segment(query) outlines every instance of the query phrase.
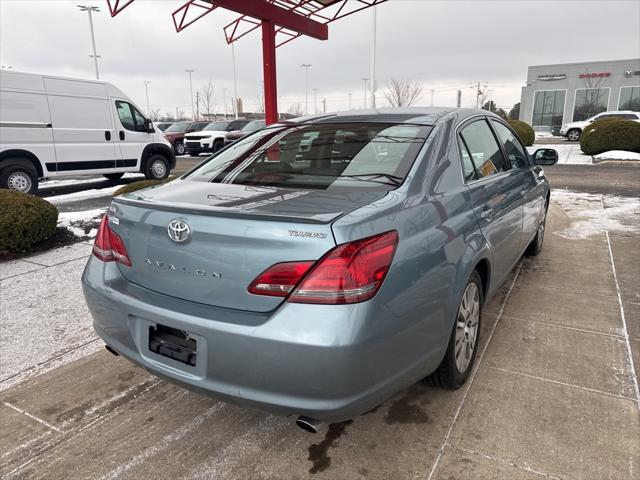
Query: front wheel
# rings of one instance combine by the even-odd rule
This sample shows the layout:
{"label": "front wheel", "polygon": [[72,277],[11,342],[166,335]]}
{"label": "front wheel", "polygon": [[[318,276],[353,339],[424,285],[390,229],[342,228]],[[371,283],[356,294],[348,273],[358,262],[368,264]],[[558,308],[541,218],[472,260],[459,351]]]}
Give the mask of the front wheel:
{"label": "front wheel", "polygon": [[571,129],[567,134],[566,138],[570,141],[579,141],[579,140],[581,136],[581,131],[578,129]]}
{"label": "front wheel", "polygon": [[223,140],[219,139],[213,142],[212,149],[213,153],[214,153],[223,148],[224,148],[224,144]]}
{"label": "front wheel", "polygon": [[176,155],[184,155],[186,150],[186,148],[183,142],[181,141],[176,141],[174,144],[174,150]]}
{"label": "front wheel", "polygon": [[20,163],[10,164],[1,170],[0,171],[0,188],[4,188],[15,191],[24,193],[35,194],[38,189],[38,178],[35,169],[29,165]]}
{"label": "front wheel", "polygon": [[479,338],[483,300],[482,281],[476,270],[471,275],[464,290],[459,306],[455,324],[450,337],[446,353],[438,369],[430,376],[426,380],[430,383],[441,388],[456,389],[462,386],[466,381],[470,374],[474,364]]}
{"label": "front wheel", "polygon": [[146,178],[150,180],[162,180],[166,178],[169,174],[169,164],[167,160],[164,156],[158,154],[154,154],[147,160],[144,174]]}

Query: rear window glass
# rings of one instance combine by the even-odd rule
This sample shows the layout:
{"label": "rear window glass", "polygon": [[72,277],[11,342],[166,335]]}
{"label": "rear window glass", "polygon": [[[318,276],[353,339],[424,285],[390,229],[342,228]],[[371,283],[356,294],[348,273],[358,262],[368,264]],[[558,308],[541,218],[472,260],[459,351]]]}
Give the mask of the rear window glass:
{"label": "rear window glass", "polygon": [[353,189],[358,188],[393,189],[401,184],[414,161],[431,128],[419,125],[376,123],[337,124],[277,126],[261,130],[240,140],[210,159],[187,176],[193,180],[256,186],[269,186],[283,188],[328,189],[341,188]]}
{"label": "rear window glass", "polygon": [[170,126],[164,131],[168,132],[176,132],[180,133],[185,132],[189,125],[188,121],[183,123],[177,123]]}

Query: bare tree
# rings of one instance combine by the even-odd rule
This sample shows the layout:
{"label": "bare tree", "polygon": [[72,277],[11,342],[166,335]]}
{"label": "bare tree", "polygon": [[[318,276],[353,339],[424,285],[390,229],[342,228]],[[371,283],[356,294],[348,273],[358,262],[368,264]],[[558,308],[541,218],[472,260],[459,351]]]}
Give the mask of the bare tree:
{"label": "bare tree", "polygon": [[423,86],[421,82],[415,81],[408,79],[392,79],[387,82],[387,88],[384,93],[387,100],[391,105],[393,107],[408,107],[414,105],[420,98],[422,94]]}
{"label": "bare tree", "polygon": [[150,119],[155,122],[160,120],[161,118],[161,114],[160,109],[152,109],[150,113]]}
{"label": "bare tree", "polygon": [[303,115],[303,111],[301,103],[298,102],[291,105],[288,110],[288,113],[294,116],[295,117],[299,117]]}
{"label": "bare tree", "polygon": [[213,112],[211,111],[215,109],[214,83],[210,78],[208,83],[203,86],[201,97],[202,99],[202,105],[204,110],[205,111],[201,113],[208,118]]}
{"label": "bare tree", "polygon": [[264,113],[265,111],[265,107],[264,96],[263,92],[260,92],[260,93],[256,95],[257,113]]}
{"label": "bare tree", "polygon": [[[598,100],[600,88],[604,80],[604,76],[594,75],[586,69],[583,77],[585,88],[585,98],[583,104],[575,107],[578,119],[585,119],[603,111],[598,108]],[[576,105],[578,102],[576,99]]]}

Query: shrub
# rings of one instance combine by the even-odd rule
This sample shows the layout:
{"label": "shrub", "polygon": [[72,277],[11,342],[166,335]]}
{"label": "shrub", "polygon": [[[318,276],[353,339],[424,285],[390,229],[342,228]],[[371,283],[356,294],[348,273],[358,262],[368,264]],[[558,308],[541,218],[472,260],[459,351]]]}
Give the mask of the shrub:
{"label": "shrub", "polygon": [[56,230],[58,211],[54,205],[40,198],[30,194],[0,189],[0,251],[5,251],[17,253],[30,252],[35,244],[52,236]]}
{"label": "shrub", "polygon": [[612,150],[623,150],[633,152],[640,153],[640,123],[629,120],[617,119],[603,119],[590,124],[584,131],[580,139],[580,145],[583,152],[588,155],[595,155]]}
{"label": "shrub", "polygon": [[127,193],[129,193],[149,187],[162,184],[168,182],[173,178],[169,177],[169,178],[162,180],[144,180],[133,182],[122,187],[116,190],[113,194],[114,197]]}
{"label": "shrub", "polygon": [[535,131],[530,125],[523,121],[517,120],[509,120],[508,122],[525,146],[532,146],[535,140]]}

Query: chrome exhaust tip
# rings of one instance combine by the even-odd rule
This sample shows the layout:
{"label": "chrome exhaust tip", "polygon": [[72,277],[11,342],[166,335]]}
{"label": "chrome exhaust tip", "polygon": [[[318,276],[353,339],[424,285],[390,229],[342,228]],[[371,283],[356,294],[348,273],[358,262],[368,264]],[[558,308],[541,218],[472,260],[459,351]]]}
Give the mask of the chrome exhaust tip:
{"label": "chrome exhaust tip", "polygon": [[302,429],[308,432],[313,433],[317,433],[318,429],[319,429],[320,421],[306,416],[299,416],[296,421],[296,425]]}

